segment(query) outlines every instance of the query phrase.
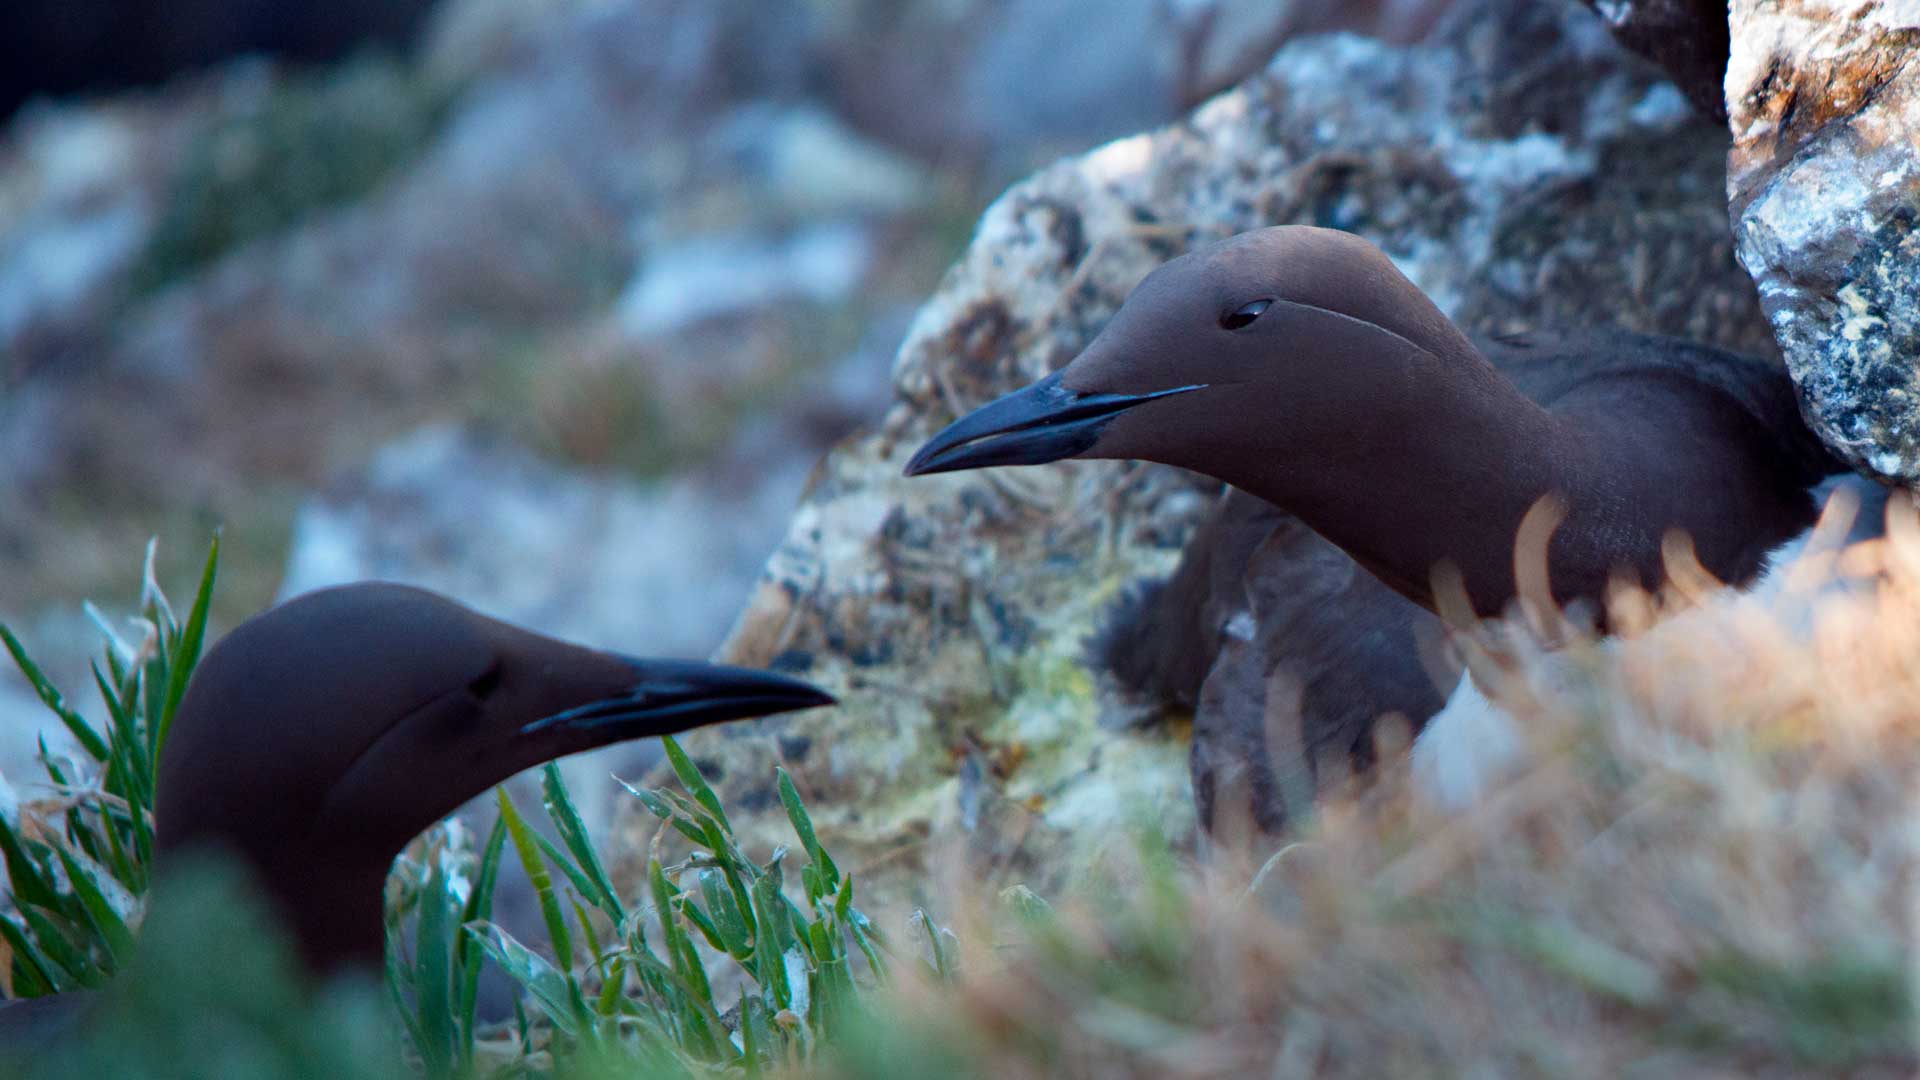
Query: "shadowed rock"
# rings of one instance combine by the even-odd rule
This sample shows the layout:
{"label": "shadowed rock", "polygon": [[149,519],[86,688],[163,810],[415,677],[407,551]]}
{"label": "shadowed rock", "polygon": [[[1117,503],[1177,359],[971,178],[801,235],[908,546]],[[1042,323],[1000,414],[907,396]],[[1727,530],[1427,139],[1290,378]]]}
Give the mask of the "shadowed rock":
{"label": "shadowed rock", "polygon": [[1855,466],[1904,483],[1920,479],[1920,185],[1920,10],[1910,3],[1872,2],[1847,7],[1813,0],[1763,3],[1741,0],[1732,7],[1733,54],[1726,78],[1735,143],[1729,157],[1728,189],[1740,260],[1752,276],[1786,362],[1802,391],[1809,423]]}

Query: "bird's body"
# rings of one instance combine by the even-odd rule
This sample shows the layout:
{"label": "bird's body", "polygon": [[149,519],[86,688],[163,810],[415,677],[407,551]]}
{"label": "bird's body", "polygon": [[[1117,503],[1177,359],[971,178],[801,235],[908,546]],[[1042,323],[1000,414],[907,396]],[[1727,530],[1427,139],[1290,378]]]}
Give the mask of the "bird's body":
{"label": "bird's body", "polygon": [[[156,785],[156,903],[166,903],[166,866],[182,852],[215,848],[238,857],[272,901],[308,968],[319,974],[348,966],[378,970],[384,947],[383,894],[392,860],[411,838],[473,797],[522,770],[579,750],[731,720],[829,704],[833,699],[810,685],[775,674],[687,661],[634,659],[566,643],[491,619],[430,591],[369,582],[308,593],[244,623],[209,650],[194,673],[162,750]],[[36,1030],[85,1008],[79,996],[62,995],[0,1011],[0,1048],[7,1031],[31,1024]]]}
{"label": "bird's body", "polygon": [[[1247,815],[1257,831],[1276,834],[1322,778],[1371,766],[1375,721],[1387,714],[1400,715],[1416,735],[1451,700],[1470,700],[1473,690],[1443,646],[1446,628],[1434,612],[1359,569],[1350,555],[1273,504],[1230,488],[1186,549],[1177,572],[1115,613],[1094,646],[1094,662],[1135,694],[1193,709],[1195,798],[1203,821],[1213,824],[1225,813]],[[1746,585],[1764,569],[1768,555],[1796,537],[1795,523],[1811,522],[1815,504],[1805,485],[1836,467],[1800,425],[1786,376],[1757,360],[1673,339],[1618,332],[1559,339],[1532,336],[1475,342],[1482,354],[1530,400],[1580,423],[1611,423],[1628,446],[1688,406],[1708,419],[1688,433],[1715,455],[1702,459],[1690,448],[1679,463],[1693,469],[1720,458],[1733,438],[1733,458],[1759,474],[1740,482],[1777,485],[1777,524],[1755,538],[1721,530],[1722,542],[1704,554],[1705,563],[1730,584]],[[1641,553],[1633,574],[1644,586],[1657,584],[1660,533],[1644,528],[1611,541]],[[1270,693],[1292,695],[1274,711],[1299,717],[1298,746],[1271,750]],[[1600,601],[1599,588],[1569,588],[1557,577],[1554,591],[1560,600]],[[1226,633],[1231,619],[1242,614],[1243,640]],[[1766,459],[1798,455],[1776,474]],[[1161,628],[1183,618],[1188,622],[1177,635]],[[1635,409],[1648,396],[1661,408]],[[1792,436],[1768,450],[1779,431]]]}
{"label": "bird's body", "polygon": [[1090,648],[1090,660],[1137,697],[1190,710],[1193,716],[1192,773],[1196,808],[1207,827],[1275,834],[1307,808],[1324,774],[1367,769],[1374,761],[1373,729],[1382,715],[1399,714],[1417,728],[1442,708],[1449,661],[1441,647],[1445,631],[1438,617],[1386,586],[1335,545],[1269,503],[1230,488],[1186,548],[1174,576],[1146,586],[1113,612]]}
{"label": "bird's body", "polygon": [[[1808,489],[1841,467],[1801,422],[1792,384],[1779,368],[1705,346],[1620,331],[1474,344],[1375,248],[1357,236],[1286,226],[1235,237],[1172,261],[1147,278],[1082,354],[1054,375],[958,420],[915,454],[909,473],[1087,457],[1141,457],[1204,472],[1255,498],[1227,497],[1170,584],[1132,606],[1099,646],[1127,682],[1197,704],[1193,773],[1204,819],[1211,820],[1225,773],[1249,791],[1259,826],[1276,830],[1328,751],[1365,763],[1374,716],[1401,711],[1418,728],[1454,686],[1437,655],[1436,569],[1451,568],[1478,616],[1502,615],[1521,592],[1513,554],[1522,519],[1548,495],[1565,510],[1546,555],[1552,599],[1603,613],[1606,591],[1621,578],[1654,588],[1663,578],[1662,538],[1674,530],[1689,535],[1702,565],[1729,583],[1752,580],[1773,550],[1805,530],[1817,511]],[[1303,721],[1288,761],[1266,752],[1266,698],[1276,691],[1298,695]],[[1175,626],[1181,634],[1141,641]]]}

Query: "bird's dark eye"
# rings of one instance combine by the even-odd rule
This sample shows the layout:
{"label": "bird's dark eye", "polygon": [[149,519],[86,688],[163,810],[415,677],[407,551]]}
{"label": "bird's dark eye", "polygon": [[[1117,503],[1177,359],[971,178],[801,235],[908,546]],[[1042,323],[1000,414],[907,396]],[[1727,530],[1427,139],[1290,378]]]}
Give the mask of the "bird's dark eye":
{"label": "bird's dark eye", "polygon": [[489,696],[498,685],[501,679],[501,665],[497,660],[483,673],[469,683],[467,689],[474,697],[483,699]]}
{"label": "bird's dark eye", "polygon": [[1249,303],[1222,317],[1221,322],[1222,327],[1229,330],[1238,330],[1252,323],[1256,318],[1270,307],[1272,301],[1268,299],[1260,299]]}

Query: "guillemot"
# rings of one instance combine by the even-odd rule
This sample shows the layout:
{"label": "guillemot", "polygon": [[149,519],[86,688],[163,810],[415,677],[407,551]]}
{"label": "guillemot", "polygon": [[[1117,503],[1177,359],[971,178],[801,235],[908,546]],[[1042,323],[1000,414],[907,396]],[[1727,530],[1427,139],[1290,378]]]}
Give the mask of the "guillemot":
{"label": "guillemot", "polygon": [[[1061,370],[955,420],[912,455],[907,475],[1084,458],[1137,458],[1191,468],[1256,498],[1224,503],[1219,526],[1202,530],[1197,544],[1237,536],[1230,552],[1190,552],[1175,586],[1134,606],[1137,627],[1181,630],[1156,644],[1109,634],[1108,655],[1144,659],[1138,682],[1173,676],[1177,693],[1199,703],[1192,767],[1205,819],[1223,768],[1251,788],[1262,828],[1280,828],[1289,781],[1260,752],[1267,666],[1291,664],[1301,695],[1301,746],[1363,757],[1377,712],[1403,712],[1417,731],[1443,704],[1448,670],[1419,656],[1418,641],[1440,637],[1434,572],[1443,567],[1477,617],[1503,615],[1521,594],[1513,553],[1522,519],[1548,497],[1564,512],[1544,552],[1552,602],[1584,605],[1604,622],[1608,589],[1623,581],[1654,589],[1664,577],[1663,538],[1684,532],[1705,569],[1733,585],[1752,581],[1773,551],[1805,531],[1818,512],[1811,488],[1844,468],[1803,424],[1791,380],[1779,368],[1704,345],[1619,331],[1474,343],[1371,242],[1336,230],[1287,225],[1241,234],[1174,259],[1147,276],[1087,347]],[[1248,597],[1207,605],[1207,589],[1252,587]],[[1237,607],[1250,617],[1236,628],[1206,618]],[[1204,692],[1215,677],[1262,690]]]}
{"label": "guillemot", "polygon": [[[474,796],[524,769],[582,750],[729,721],[833,704],[834,698],[810,684],[773,673],[684,660],[638,659],[571,644],[490,618],[438,594],[397,584],[363,583],[310,592],[244,622],[209,650],[194,672],[162,748],[155,793],[156,904],[167,903],[165,865],[192,849],[221,849],[241,859],[285,923],[306,966],[317,975],[348,967],[377,970],[384,951],[383,896],[390,865],[406,842]],[[57,1037],[92,1006],[93,993],[76,992],[20,1002],[0,1011],[0,1049]]]}

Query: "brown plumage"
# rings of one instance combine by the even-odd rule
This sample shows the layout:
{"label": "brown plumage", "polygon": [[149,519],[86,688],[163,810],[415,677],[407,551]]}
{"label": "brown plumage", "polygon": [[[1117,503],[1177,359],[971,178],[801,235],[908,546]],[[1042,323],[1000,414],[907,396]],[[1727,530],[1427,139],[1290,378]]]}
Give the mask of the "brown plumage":
{"label": "brown plumage", "polygon": [[[1256,820],[1268,829],[1285,822],[1289,775],[1313,774],[1327,747],[1358,757],[1377,710],[1403,711],[1418,727],[1443,701],[1419,641],[1438,637],[1432,574],[1443,563],[1457,570],[1476,614],[1498,616],[1515,600],[1513,545],[1522,516],[1544,496],[1557,495],[1568,511],[1547,551],[1553,599],[1599,610],[1610,581],[1661,582],[1661,538],[1672,529],[1689,534],[1702,564],[1728,583],[1752,580],[1772,550],[1807,528],[1817,511],[1808,489],[1841,467],[1801,422],[1792,384],[1778,368],[1706,346],[1619,331],[1474,344],[1372,244],[1346,233],[1296,226],[1245,233],[1173,260],[1147,277],[1086,349],[1058,373],[965,416],[931,439],[908,464],[909,475],[1068,458],[1138,458],[1178,465],[1221,479],[1273,508],[1273,526],[1262,535],[1263,509],[1230,498],[1190,551],[1179,576],[1151,602],[1136,605],[1135,640],[1122,628],[1107,633],[1105,651],[1126,680],[1199,702],[1193,765],[1203,817],[1211,821],[1224,765],[1248,765]],[[1249,749],[1266,743],[1264,697],[1279,677],[1302,696],[1298,760],[1277,764]],[[1242,646],[1233,644],[1219,618],[1241,611],[1252,621]],[[1127,672],[1128,658],[1150,656],[1150,668]],[[1354,563],[1376,580],[1355,579]]]}
{"label": "brown plumage", "polygon": [[[207,652],[194,674],[163,748],[156,788],[156,903],[166,903],[165,863],[187,848],[221,848],[243,860],[292,933],[303,960],[316,972],[352,965],[377,969],[384,949],[383,892],[392,859],[409,840],[463,803],[523,769],[575,752],[731,720],[832,704],[832,698],[812,685],[772,673],[687,661],[636,659],[578,646],[494,620],[430,591],[368,582],[309,593],[246,621]],[[70,1017],[84,997],[65,994],[0,1011],[0,1046]]]}

